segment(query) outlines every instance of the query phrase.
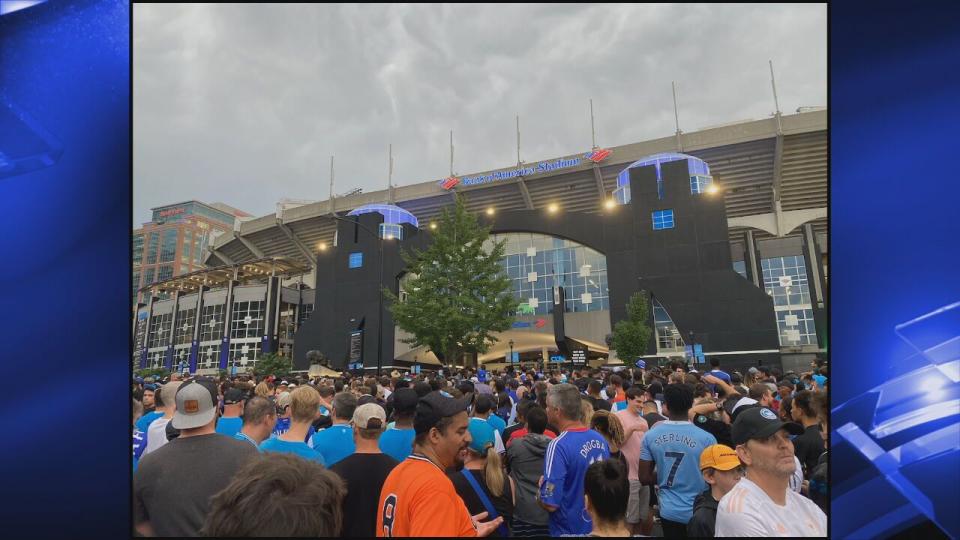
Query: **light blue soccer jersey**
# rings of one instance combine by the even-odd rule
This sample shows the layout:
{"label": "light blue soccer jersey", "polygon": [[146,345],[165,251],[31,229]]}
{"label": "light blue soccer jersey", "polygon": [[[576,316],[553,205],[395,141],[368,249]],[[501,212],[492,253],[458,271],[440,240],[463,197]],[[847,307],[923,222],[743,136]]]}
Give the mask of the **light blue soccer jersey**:
{"label": "light blue soccer jersey", "polygon": [[643,436],[640,460],[655,462],[661,518],[680,523],[688,523],[692,516],[694,499],[708,487],[699,468],[699,461],[702,452],[706,447],[717,443],[716,438],[711,434],[687,421],[660,421]]}
{"label": "light blue soccer jersey", "polygon": [[385,431],[381,436],[378,445],[381,451],[399,461],[403,461],[412,453],[413,443],[415,436],[415,432],[413,428],[405,429],[399,429],[393,428]]}
{"label": "light blue soccer jersey", "polygon": [[487,421],[493,428],[499,432],[502,437],[504,431],[506,427],[504,420],[495,414],[490,414],[487,419]]}
{"label": "light blue soccer jersey", "polygon": [[242,419],[239,417],[220,417],[217,421],[216,432],[222,434],[232,437],[242,429]]}
{"label": "light blue soccer jersey", "polygon": [[328,467],[351,455],[355,452],[355,443],[353,437],[353,429],[350,425],[340,424],[326,428],[315,433],[312,438],[312,448],[322,454]]}
{"label": "light blue soccer jersey", "polygon": [[306,459],[318,462],[322,465],[326,465],[324,457],[321,453],[307,446],[306,443],[299,442],[284,441],[277,438],[268,438],[262,442],[259,448],[260,452],[267,452],[288,453],[300,456]]}

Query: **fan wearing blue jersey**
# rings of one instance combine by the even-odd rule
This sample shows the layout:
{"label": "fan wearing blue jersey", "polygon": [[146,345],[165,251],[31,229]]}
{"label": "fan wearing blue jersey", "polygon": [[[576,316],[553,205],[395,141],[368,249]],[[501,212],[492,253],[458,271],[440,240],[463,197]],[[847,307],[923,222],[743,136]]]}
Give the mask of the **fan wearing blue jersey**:
{"label": "fan wearing blue jersey", "polygon": [[353,415],[358,405],[357,397],[348,391],[335,394],[331,405],[333,422],[331,427],[316,432],[312,437],[313,449],[322,454],[328,467],[351,455],[355,452],[355,444],[353,436],[353,429],[351,425]]}
{"label": "fan wearing blue jersey", "polygon": [[664,411],[670,420],[659,422],[647,432],[642,441],[638,473],[641,484],[657,484],[661,522],[665,537],[687,538],[687,524],[692,517],[694,499],[707,488],[698,465],[704,448],[718,443],[713,435],[697,427],[688,420],[688,413],[693,404],[694,388],[686,384],[670,384],[664,390]]}
{"label": "fan wearing blue jersey", "polygon": [[542,506],[550,512],[548,527],[551,536],[572,535],[584,536],[591,533],[593,523],[585,507],[584,492],[584,481],[587,468],[593,463],[610,457],[609,449],[603,436],[587,427],[581,412],[581,396],[576,386],[565,383],[549,387],[546,399],[548,421],[562,433],[549,444],[545,453],[543,478],[538,491],[538,498]]}

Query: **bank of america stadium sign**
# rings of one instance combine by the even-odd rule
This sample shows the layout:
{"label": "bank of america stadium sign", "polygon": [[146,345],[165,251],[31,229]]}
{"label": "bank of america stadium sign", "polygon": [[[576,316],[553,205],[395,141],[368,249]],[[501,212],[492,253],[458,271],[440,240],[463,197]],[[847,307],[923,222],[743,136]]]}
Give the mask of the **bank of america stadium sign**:
{"label": "bank of america stadium sign", "polygon": [[452,176],[438,182],[441,187],[446,190],[452,189],[458,185],[468,186],[488,183],[520,177],[526,177],[547,172],[576,167],[587,162],[600,163],[611,155],[612,151],[608,149],[596,149],[581,156],[569,158],[563,158],[551,161],[540,162],[529,167],[498,171],[492,173],[460,177]]}

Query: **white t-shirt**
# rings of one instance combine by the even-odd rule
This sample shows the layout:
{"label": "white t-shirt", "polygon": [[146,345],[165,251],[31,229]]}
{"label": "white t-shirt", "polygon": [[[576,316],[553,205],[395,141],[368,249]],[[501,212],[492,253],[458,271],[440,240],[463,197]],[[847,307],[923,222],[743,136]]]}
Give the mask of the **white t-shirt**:
{"label": "white t-shirt", "polygon": [[148,428],[147,445],[143,452],[143,456],[158,449],[167,443],[166,431],[166,427],[170,420],[164,417],[160,417],[152,422]]}
{"label": "white t-shirt", "polygon": [[758,485],[743,477],[719,502],[715,528],[715,537],[732,537],[743,536],[762,537],[827,537],[827,518],[821,509],[812,501],[790,489],[786,489],[786,506],[777,505]]}

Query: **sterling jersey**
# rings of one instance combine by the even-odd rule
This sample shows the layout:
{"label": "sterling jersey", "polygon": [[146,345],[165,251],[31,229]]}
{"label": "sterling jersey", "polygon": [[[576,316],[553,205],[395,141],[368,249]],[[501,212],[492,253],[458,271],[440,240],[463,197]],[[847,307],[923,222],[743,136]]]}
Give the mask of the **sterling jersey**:
{"label": "sterling jersey", "polygon": [[814,502],[790,489],[786,489],[786,506],[777,505],[758,485],[743,477],[719,502],[716,521],[715,536],[814,537],[825,537],[827,533],[827,517]]}
{"label": "sterling jersey", "polygon": [[410,455],[389,473],[381,490],[377,514],[376,537],[423,537],[427,536],[472,537],[477,534],[468,511],[449,477],[435,464],[421,455]]}
{"label": "sterling jersey", "polygon": [[539,498],[543,503],[557,507],[549,516],[549,531],[551,536],[572,535],[588,535],[592,529],[592,521],[584,506],[584,479],[586,471],[590,464],[611,457],[605,440],[599,433],[585,427],[565,431],[549,443],[544,460],[544,479],[539,491]]}
{"label": "sterling jersey", "polygon": [[708,487],[699,469],[700,456],[704,448],[717,443],[716,438],[711,434],[686,421],[660,421],[642,437],[640,460],[655,462],[661,517],[668,520],[686,524],[692,517],[694,499]]}

